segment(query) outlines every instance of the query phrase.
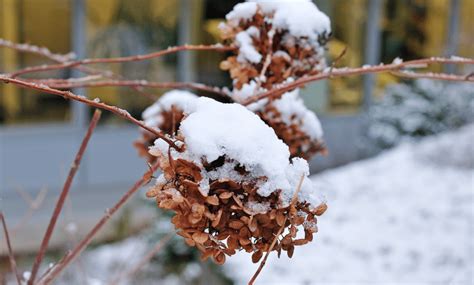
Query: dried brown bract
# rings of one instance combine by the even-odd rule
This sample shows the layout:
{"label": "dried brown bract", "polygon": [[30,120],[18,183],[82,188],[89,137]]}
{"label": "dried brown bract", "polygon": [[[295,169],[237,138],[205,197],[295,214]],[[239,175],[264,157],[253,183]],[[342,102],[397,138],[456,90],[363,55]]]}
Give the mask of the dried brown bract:
{"label": "dried brown bract", "polygon": [[[147,196],[156,199],[157,206],[174,212],[173,223],[188,245],[197,247],[202,253],[203,260],[212,257],[218,265],[224,263],[226,256],[231,256],[242,249],[252,254],[252,261],[257,262],[268,250],[285,251],[291,258],[295,246],[306,244],[313,239],[313,235],[317,230],[317,216],[322,214],[327,208],[306,176],[309,174],[307,161],[298,157],[290,161],[288,147],[278,139],[272,129],[246,108],[238,104],[224,104],[205,98],[200,98],[193,111],[185,117],[175,138],[179,141],[180,151],[170,148],[158,139],[149,153],[157,157],[162,173],[155,186],[148,191]],[[300,191],[295,191],[303,174],[305,178]],[[277,235],[278,240],[274,248],[269,247]],[[224,125],[229,129],[216,129]],[[215,157],[212,161],[207,157]]]}
{"label": "dried brown bract", "polygon": [[[274,8],[271,3],[243,3],[241,6],[237,5],[232,12],[227,15],[227,21],[221,25],[221,35],[225,44],[239,46],[235,52],[220,64],[221,69],[228,70],[234,82],[234,88],[241,89],[244,84],[248,84],[253,79],[258,80],[262,87],[268,90],[277,84],[283,83],[290,78],[299,78],[303,76],[317,74],[326,66],[323,55],[325,46],[330,36],[330,26],[317,27],[310,30],[310,32],[298,29],[284,18],[289,15],[283,15],[283,11]],[[243,15],[240,10],[244,8],[254,8],[255,12]],[[321,13],[312,17],[327,17]],[[296,4],[286,3],[292,5],[301,5],[300,3]]]}
{"label": "dried brown bract", "polygon": [[275,104],[270,103],[265,106],[262,111],[258,111],[257,114],[261,117],[264,122],[274,129],[277,136],[285,142],[288,146],[290,151],[291,157],[300,157],[307,160],[318,154],[327,155],[327,150],[321,137],[315,138],[302,128],[306,122],[297,114],[293,114],[290,118],[290,122],[284,119],[282,113]]}
{"label": "dried brown bract", "polygon": [[[147,126],[156,128],[160,130],[164,133],[172,137],[176,135],[179,128],[180,124],[184,117],[184,110],[186,105],[190,104],[197,99],[197,96],[187,91],[174,90],[166,93],[152,105],[143,112],[143,118]],[[157,158],[149,154],[148,150],[153,144],[157,137],[153,134],[145,130],[141,130],[141,137],[134,142],[134,145],[140,156],[146,158],[152,164]]]}
{"label": "dried brown bract", "polygon": [[[179,231],[178,234],[184,237],[186,242],[190,246],[196,246],[202,253],[202,260],[212,257],[216,263],[221,264],[225,262],[226,255],[230,256],[240,250],[244,250],[252,254],[252,260],[255,264],[269,248],[275,236],[279,231],[281,227],[285,228],[273,249],[280,254],[282,250],[287,252],[289,257],[293,256],[294,247],[312,241],[314,232],[317,232],[316,217],[324,213],[327,205],[323,204],[312,210],[307,203],[298,202],[282,208],[278,192],[273,193],[268,197],[261,196],[257,193],[259,182],[265,180],[265,176],[256,179],[249,176],[247,170],[226,157],[221,157],[217,160],[212,162],[203,162],[205,170],[194,163],[183,159],[174,159],[165,153],[159,155],[160,165],[164,174],[157,184],[147,192],[147,196],[156,199],[158,207],[175,212],[172,222]],[[229,179],[211,179],[207,194],[201,186],[203,179],[201,172],[217,172],[226,165],[235,165],[234,170],[242,175],[241,180],[237,181]],[[296,237],[299,230],[304,231],[304,236]]]}

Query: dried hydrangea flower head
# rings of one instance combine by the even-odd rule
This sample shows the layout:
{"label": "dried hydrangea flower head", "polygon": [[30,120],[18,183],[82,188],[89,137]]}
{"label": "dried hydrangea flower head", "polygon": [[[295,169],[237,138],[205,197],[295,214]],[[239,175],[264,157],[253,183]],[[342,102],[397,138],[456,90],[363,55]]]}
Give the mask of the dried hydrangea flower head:
{"label": "dried hydrangea flower head", "polygon": [[[329,18],[323,13],[310,0],[288,0],[266,1],[255,0],[236,5],[232,11],[226,16],[226,22],[221,25],[222,35],[226,43],[235,45],[239,48],[221,64],[221,68],[229,71],[233,81],[233,99],[237,102],[243,102],[258,93],[273,89],[282,83],[286,83],[306,75],[315,74],[325,69],[324,50],[331,30]],[[322,131],[319,121],[314,113],[306,108],[298,94],[299,90],[294,90],[285,94],[281,98],[270,101],[263,100],[248,107],[255,112],[270,126],[274,129],[278,137],[289,146],[291,157],[300,157],[308,159],[318,153],[326,154],[326,150],[322,138]]]}
{"label": "dried hydrangea flower head", "polygon": [[242,249],[252,254],[252,260],[256,263],[269,248],[276,235],[280,236],[273,249],[279,252],[286,251],[291,258],[295,245],[302,245],[312,240],[313,234],[317,231],[316,216],[321,215],[326,209],[323,199],[307,177],[309,173],[307,162],[301,158],[290,159],[289,149],[258,116],[239,104],[223,104],[208,98],[199,98],[194,105],[188,105],[176,137],[180,142],[181,152],[171,148],[161,139],[156,140],[149,152],[158,158],[163,173],[157,180],[157,184],[148,191],[147,196],[156,198],[158,207],[175,211],[172,221],[189,246],[196,246],[202,253],[203,260],[212,256],[217,263],[223,264],[226,255],[232,255]]}
{"label": "dried hydrangea flower head", "polygon": [[281,83],[290,78],[296,79],[305,75],[318,73],[325,67],[324,52],[325,45],[331,33],[330,22],[329,18],[323,13],[309,0],[279,0],[275,1],[261,0],[255,0],[236,5],[232,11],[226,15],[226,22],[221,24],[222,37],[226,44],[232,44],[238,47],[234,54],[221,63],[221,68],[229,71],[234,81],[234,86],[238,89],[253,79],[266,89],[271,89],[273,85]]}
{"label": "dried hydrangea flower head", "polygon": [[[172,90],[162,95],[154,104],[150,106],[142,113],[142,117],[146,125],[152,127],[156,128],[171,136],[175,136],[182,120],[184,116],[183,111],[188,104],[192,104],[198,97],[194,94],[187,91],[177,90]],[[145,157],[150,163],[156,160],[156,157],[149,154],[148,150],[150,146],[152,146],[157,137],[153,134],[145,130],[141,130],[141,138],[135,141],[134,145],[137,149],[141,157]]]}
{"label": "dried hydrangea flower head", "polygon": [[[315,113],[307,108],[304,104],[303,100],[299,95],[299,89],[284,93],[281,98],[275,99],[269,102],[265,99],[253,104],[249,105],[248,108],[253,111],[268,125],[273,128],[276,134],[289,148],[291,157],[300,157],[308,160],[318,153],[325,155],[327,151],[324,144],[323,137],[323,131],[319,120]],[[234,90],[232,96],[237,101],[242,101],[252,96],[256,87],[256,83],[252,80],[251,84],[245,84],[241,90]]]}

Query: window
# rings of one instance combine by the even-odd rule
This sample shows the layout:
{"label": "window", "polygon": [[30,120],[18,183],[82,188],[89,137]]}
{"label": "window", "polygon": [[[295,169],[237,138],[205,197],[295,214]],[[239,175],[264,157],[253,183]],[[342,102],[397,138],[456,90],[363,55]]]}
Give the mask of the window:
{"label": "window", "polygon": [[[41,46],[45,46],[58,53],[68,53],[71,49],[69,37],[70,33],[70,1],[56,0],[0,0],[0,37],[15,42],[33,43]],[[0,123],[8,124],[69,121],[70,115],[70,107],[68,102],[60,97],[44,94],[34,94],[39,92],[30,90],[20,89],[10,85],[1,84],[0,89]],[[48,62],[37,56],[18,52],[3,47],[0,51],[0,72],[11,72],[26,66],[38,65]],[[70,73],[66,70],[47,73],[39,75],[45,77],[68,77]]]}

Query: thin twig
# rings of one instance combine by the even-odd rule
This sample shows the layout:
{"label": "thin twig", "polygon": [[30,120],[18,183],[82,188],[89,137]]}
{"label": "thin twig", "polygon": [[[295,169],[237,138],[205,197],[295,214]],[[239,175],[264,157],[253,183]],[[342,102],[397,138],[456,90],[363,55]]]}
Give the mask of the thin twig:
{"label": "thin twig", "polygon": [[94,237],[97,233],[106,223],[112,216],[116,212],[125,204],[134,193],[140,189],[140,187],[146,183],[150,175],[149,172],[153,173],[158,167],[159,163],[156,163],[127,191],[111,209],[107,209],[104,215],[79,244],[73,249],[64,256],[60,262],[56,264],[52,270],[40,280],[37,283],[37,285],[42,285],[49,284],[72,262],[91,242]]}
{"label": "thin twig", "polygon": [[391,71],[391,75],[392,74],[399,77],[414,79],[424,78],[427,79],[433,79],[447,81],[454,81],[458,82],[459,81],[474,82],[474,80],[472,80],[466,75],[444,74],[446,73],[431,73],[433,72],[425,73],[418,73],[410,71]]}
{"label": "thin twig", "polygon": [[62,89],[100,87],[120,86],[129,87],[163,88],[167,89],[182,88],[187,88],[202,91],[219,95],[228,98],[228,94],[223,91],[218,87],[208,86],[204,84],[199,83],[187,82],[155,82],[144,80],[105,80],[93,82],[87,81],[73,81],[69,79],[58,80],[45,79],[47,80],[26,80],[32,82],[45,84],[51,88]]}
{"label": "thin twig", "polygon": [[53,53],[47,48],[28,44],[20,44],[16,43],[0,38],[0,47],[4,47],[13,49],[22,52],[26,52],[38,55],[52,60],[58,62],[66,62],[74,59],[75,57],[74,53],[63,54],[59,54]]}
{"label": "thin twig", "polygon": [[[252,277],[248,283],[248,285],[253,285],[256,279],[262,270],[265,265],[267,260],[277,241],[279,236],[281,235],[286,225],[286,221],[288,220],[288,217],[285,217],[283,224],[275,236],[262,261],[259,266],[257,270]],[[293,207],[298,199],[298,194],[300,190],[305,177],[306,176],[302,175],[299,182],[295,192],[293,195],[289,208]]]}
{"label": "thin twig", "polygon": [[348,48],[349,47],[345,46],[341,53],[335,58],[331,65],[329,72],[330,74],[332,71],[334,67],[335,69],[336,64],[344,57],[348,49]]}
{"label": "thin twig", "polygon": [[15,275],[18,285],[21,285],[21,280],[17,269],[16,262],[14,256],[13,250],[11,245],[10,240],[8,229],[6,223],[3,212],[0,212],[0,217],[3,227],[4,234],[6,241],[8,252],[11,269],[13,274]]}
{"label": "thin twig", "polygon": [[146,60],[174,53],[181,51],[202,50],[226,51],[230,51],[236,48],[232,46],[225,46],[218,44],[213,45],[186,45],[171,47],[160,51],[142,55],[138,55],[122,57],[108,58],[102,58],[86,59],[66,62],[58,64],[48,65],[44,65],[29,67],[19,70],[11,74],[12,78],[22,75],[35,72],[41,72],[61,69],[68,68],[73,68],[78,66],[102,63],[115,63],[134,62]]}
{"label": "thin twig", "polygon": [[[20,52],[26,52],[33,53],[59,63],[64,63],[69,62],[75,58],[74,54],[63,55],[59,54],[55,54],[51,53],[48,49],[41,47],[33,45],[25,44],[19,44],[4,40],[0,38],[0,46],[10,48]],[[76,66],[75,69],[92,76],[100,77],[104,77],[114,79],[123,79],[123,77],[119,75],[115,75],[112,71],[104,71],[99,69],[83,66]],[[144,96],[151,100],[155,100],[156,98],[150,94],[144,92],[138,87],[131,87],[131,89]]]}
{"label": "thin twig", "polygon": [[[444,64],[474,64],[474,59],[464,58],[447,58],[434,57],[422,59],[413,60],[397,63],[396,62],[384,65],[366,66],[355,68],[334,68],[315,75],[303,77],[297,80],[262,93],[252,97],[241,103],[245,106],[265,98],[278,98],[286,92],[311,82],[329,78],[349,76],[374,73],[390,72],[400,70],[403,68],[423,68],[428,65],[437,63]],[[465,76],[461,76],[450,74],[439,74],[435,76],[432,74],[425,74],[425,77],[436,79],[445,80],[466,82],[474,82],[474,79]]]}
{"label": "thin twig", "polygon": [[152,250],[147,253],[137,264],[130,269],[121,274],[117,276],[108,284],[113,285],[119,284],[118,283],[122,280],[132,277],[134,275],[142,268],[147,264],[148,264],[153,257],[163,248],[169,240],[173,237],[174,233],[169,233],[164,237],[154,246]]}
{"label": "thin twig", "polygon": [[68,194],[76,173],[79,168],[83,155],[87,147],[89,141],[95,128],[96,127],[101,116],[101,110],[96,109],[92,118],[90,124],[77,153],[69,171],[69,173],[59,197],[49,223],[46,231],[43,238],[40,248],[36,256],[31,272],[31,276],[28,282],[28,285],[32,285],[34,282],[42,260],[47,249],[57,221],[63,207],[65,201]]}
{"label": "thin twig", "polygon": [[257,85],[255,86],[254,90],[259,90],[262,84],[266,79],[265,74],[272,61],[273,53],[273,39],[276,31],[273,27],[267,34],[269,38],[268,39],[268,48],[269,52],[268,52],[264,61],[264,63],[260,73],[259,77],[257,77]]}
{"label": "thin twig", "polygon": [[7,76],[0,74],[0,81],[7,83],[11,83],[23,87],[40,91],[47,93],[64,97],[64,98],[73,100],[84,103],[92,107],[101,109],[106,110],[115,114],[150,132],[159,138],[163,140],[172,147],[180,151],[180,148],[173,141],[160,131],[154,128],[150,127],[146,125],[141,121],[137,119],[130,115],[127,111],[112,105],[108,105],[97,100],[91,100],[85,97],[77,95],[69,91],[64,91],[52,88],[49,87],[43,84],[37,84],[23,80],[11,78]]}

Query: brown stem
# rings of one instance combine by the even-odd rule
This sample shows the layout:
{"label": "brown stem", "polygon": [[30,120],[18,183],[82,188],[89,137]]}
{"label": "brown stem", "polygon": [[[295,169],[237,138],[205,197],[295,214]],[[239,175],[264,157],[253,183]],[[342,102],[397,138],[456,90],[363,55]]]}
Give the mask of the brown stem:
{"label": "brown stem", "polygon": [[31,276],[28,281],[28,285],[34,284],[35,279],[40,266],[42,260],[49,244],[50,239],[53,233],[57,220],[58,219],[71,186],[73,181],[81,162],[83,155],[94,130],[97,125],[101,115],[101,110],[96,109],[92,118],[90,124],[86,133],[83,139],[79,149],[71,166],[69,173],[59,197],[52,215],[48,226],[44,236],[39,250],[36,256],[31,272]]}
{"label": "brown stem", "polygon": [[62,89],[66,89],[88,87],[106,87],[115,86],[136,87],[159,88],[173,89],[174,88],[186,88],[198,90],[219,95],[224,97],[229,98],[228,94],[223,91],[219,88],[205,85],[205,84],[189,82],[154,82],[143,80],[106,80],[93,82],[81,81],[68,81],[52,80],[48,79],[46,80],[27,80],[30,82],[38,82],[47,85],[51,88]]}
{"label": "brown stem", "polygon": [[56,54],[51,52],[48,48],[27,44],[20,44],[16,43],[0,38],[0,47],[4,47],[13,49],[22,52],[26,52],[38,55],[52,60],[58,62],[62,62],[69,61],[75,58],[73,53],[65,54]]}
{"label": "brown stem", "polygon": [[141,61],[150,59],[186,50],[203,50],[226,51],[230,51],[236,48],[232,46],[223,46],[219,44],[214,45],[187,45],[171,47],[160,51],[142,55],[138,55],[122,57],[108,58],[82,59],[84,60],[71,61],[58,64],[50,65],[44,65],[24,68],[11,74],[12,78],[22,75],[35,72],[41,72],[76,67],[82,65],[86,65],[102,63],[121,63],[126,62]]}
{"label": "brown stem", "polygon": [[[438,63],[445,64],[474,64],[474,59],[464,58],[444,58],[434,57],[432,58],[421,59],[389,64],[385,65],[367,66],[356,68],[338,68],[330,69],[330,72],[323,72],[315,75],[303,77],[290,83],[281,86],[254,96],[241,103],[245,106],[265,98],[277,98],[286,92],[311,82],[329,78],[349,76],[372,73],[389,72],[399,70],[403,68],[416,68],[425,67],[430,64]],[[474,82],[473,80],[464,76],[458,76],[450,74],[441,77],[439,73],[436,79],[456,81],[463,81]],[[424,76],[426,77],[433,78],[433,76]],[[422,78],[421,74],[418,78]]]}
{"label": "brown stem", "polygon": [[74,100],[88,105],[92,107],[101,109],[106,110],[115,114],[150,132],[158,138],[160,138],[172,147],[180,151],[180,148],[173,141],[160,131],[145,125],[142,121],[138,120],[132,116],[125,110],[119,108],[115,106],[109,105],[96,100],[91,100],[85,97],[77,95],[69,91],[62,91],[57,89],[51,88],[43,84],[37,84],[30,82],[18,79],[11,78],[0,74],[0,81],[7,83],[11,83],[22,87],[36,90],[55,95],[58,95],[68,99]]}
{"label": "brown stem", "polygon": [[[265,265],[267,260],[277,241],[279,236],[281,235],[286,225],[286,221],[288,220],[288,217],[285,217],[285,220],[273,240],[264,257],[257,270],[252,277],[248,283],[248,285],[253,285],[256,279],[262,270]],[[298,199],[298,194],[300,190],[305,177],[306,176],[302,175],[299,182],[295,192],[293,195],[289,208],[293,207],[297,201]]]}
{"label": "brown stem", "polygon": [[151,251],[146,254],[135,266],[114,278],[109,284],[114,285],[118,284],[122,279],[129,278],[134,275],[144,266],[149,263],[149,262],[166,244],[173,236],[174,233],[169,233],[158,242]]}
{"label": "brown stem", "polygon": [[399,77],[414,79],[424,78],[427,79],[431,79],[447,81],[459,81],[474,82],[474,80],[472,80],[464,75],[447,74],[441,73],[419,73],[408,71],[391,71],[391,75],[392,74]]}
{"label": "brown stem", "polygon": [[139,190],[141,186],[145,184],[150,176],[149,172],[153,173],[158,167],[159,163],[156,163],[129,189],[111,209],[107,209],[104,215],[85,237],[76,247],[66,254],[58,264],[51,270],[49,274],[46,275],[36,284],[41,285],[50,284],[83,250],[89,245],[94,237],[97,233],[106,223],[112,216],[116,212],[124,205],[135,192]]}
{"label": "brown stem", "polygon": [[[10,48],[16,50],[20,52],[26,52],[38,55],[49,59],[56,62],[63,64],[69,62],[75,58],[73,54],[64,55],[60,54],[54,54],[50,52],[47,48],[26,44],[20,44],[14,43],[10,41],[4,40],[0,38],[0,46]],[[122,79],[123,77],[119,75],[115,75],[112,71],[105,71],[89,67],[83,66],[76,66],[75,69],[95,77],[99,76],[114,79]],[[156,99],[155,96],[142,91],[139,87],[132,86],[131,89],[153,101]]]}
{"label": "brown stem", "polygon": [[9,258],[11,269],[13,274],[15,275],[18,285],[21,285],[21,280],[17,269],[16,262],[14,256],[13,250],[11,245],[10,240],[8,229],[6,223],[3,212],[0,212],[0,217],[2,224],[7,246]]}

